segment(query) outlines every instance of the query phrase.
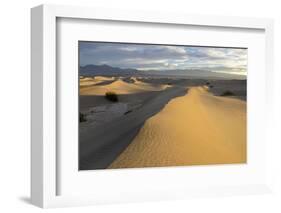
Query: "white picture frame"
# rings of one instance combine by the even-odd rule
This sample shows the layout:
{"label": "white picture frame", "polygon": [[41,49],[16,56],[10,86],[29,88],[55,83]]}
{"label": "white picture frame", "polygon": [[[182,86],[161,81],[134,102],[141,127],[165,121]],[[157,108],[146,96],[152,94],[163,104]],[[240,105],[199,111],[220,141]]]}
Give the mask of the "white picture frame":
{"label": "white picture frame", "polygon": [[[124,191],[123,197],[115,193],[92,196],[87,194],[83,195],[58,195],[58,186],[59,182],[58,175],[61,169],[58,163],[59,156],[57,142],[57,131],[56,127],[57,117],[57,90],[59,82],[56,75],[57,65],[57,22],[58,18],[72,19],[103,20],[124,22],[151,23],[165,25],[189,25],[207,27],[220,27],[230,29],[255,29],[264,31],[265,51],[265,66],[263,73],[266,78],[263,79],[265,86],[263,92],[266,96],[265,102],[266,111],[271,112],[273,100],[270,92],[273,85],[273,21],[269,19],[246,18],[236,17],[223,17],[196,15],[165,13],[156,13],[144,11],[129,11],[95,8],[91,8],[68,6],[42,5],[31,9],[31,43],[32,41],[31,52],[32,62],[31,71],[32,75],[31,80],[32,84],[31,93],[32,100],[31,107],[32,116],[31,121],[31,199],[33,204],[44,208],[83,205],[88,205],[100,203],[125,202],[130,201],[155,200],[203,196],[209,196],[241,194],[248,194],[270,192],[270,174],[268,161],[264,160],[264,167],[261,171],[266,178],[262,179],[259,183],[249,184],[218,185],[216,186],[204,187],[197,186],[188,190],[184,186],[182,189],[170,187],[166,189],[164,185],[162,189],[154,193],[147,191],[133,195]],[[265,114],[264,126],[265,132],[260,134],[264,134],[264,146],[270,144],[270,136],[266,134],[271,127],[271,119],[272,113]],[[185,168],[178,168],[173,171],[180,171]],[[143,171],[138,171],[139,175]]]}

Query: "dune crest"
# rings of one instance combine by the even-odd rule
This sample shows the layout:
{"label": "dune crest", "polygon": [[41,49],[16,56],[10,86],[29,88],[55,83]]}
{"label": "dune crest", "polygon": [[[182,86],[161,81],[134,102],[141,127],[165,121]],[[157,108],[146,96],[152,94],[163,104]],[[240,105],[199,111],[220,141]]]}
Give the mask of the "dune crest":
{"label": "dune crest", "polygon": [[143,92],[148,91],[160,91],[165,89],[170,86],[168,85],[156,85],[143,82],[136,80],[138,79],[132,79],[135,81],[132,83],[128,83],[122,80],[118,79],[108,84],[102,85],[92,85],[91,87],[81,88],[80,89],[80,95],[105,95],[105,93],[110,91],[114,92],[118,94],[130,94]]}
{"label": "dune crest", "polygon": [[114,80],[114,77],[109,77],[97,76],[95,77],[88,77],[80,78],[80,87],[86,86],[90,86],[95,85],[100,83],[109,82],[110,82]]}
{"label": "dune crest", "polygon": [[158,113],[147,120],[137,135],[132,142],[118,157],[109,167],[110,168],[154,167],[159,166],[173,166],[213,164],[236,163],[246,163],[246,102],[233,98],[219,97],[209,93],[207,87],[192,87],[185,96],[179,97],[172,100]]}

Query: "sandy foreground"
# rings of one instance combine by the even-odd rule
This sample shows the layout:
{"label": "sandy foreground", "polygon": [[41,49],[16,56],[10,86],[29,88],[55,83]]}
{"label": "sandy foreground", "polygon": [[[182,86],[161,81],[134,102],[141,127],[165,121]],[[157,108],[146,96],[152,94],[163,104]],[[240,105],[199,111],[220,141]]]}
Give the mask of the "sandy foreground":
{"label": "sandy foreground", "polygon": [[200,87],[193,87],[189,89],[186,95],[175,98],[168,102],[162,110],[153,116],[146,120],[144,124],[134,139],[120,155],[112,162],[108,168],[124,168],[145,167],[168,166],[200,165],[213,164],[240,163],[246,163],[246,102],[244,101],[232,98],[215,96],[209,92],[207,87],[202,86]]}
{"label": "sandy foreground", "polygon": [[[173,86],[162,91],[141,93],[133,94],[133,98],[131,95],[124,95],[129,97],[120,96],[120,102],[112,104],[107,103],[105,106],[104,104],[94,107],[90,107],[87,116],[88,121],[84,123],[80,123],[79,146],[79,169],[83,170],[98,169],[103,169],[108,167],[132,142],[146,121],[147,120],[158,113],[167,105],[169,101],[186,93],[186,88],[183,87]],[[127,107],[141,104],[139,107],[127,108],[133,110],[126,115],[119,110],[116,111],[116,107],[121,104],[127,104]],[[115,105],[114,113],[108,109]],[[106,101],[104,97],[100,96],[98,97]],[[99,112],[93,113],[91,112],[97,110],[98,108]],[[80,104],[85,101],[84,99],[81,99]],[[128,104],[128,100],[132,100],[132,103]],[[102,100],[96,99],[97,103]],[[85,97],[93,97],[91,96],[82,96]],[[110,120],[107,119],[109,114]],[[103,108],[103,112],[99,111]],[[90,121],[92,117],[94,120]]]}

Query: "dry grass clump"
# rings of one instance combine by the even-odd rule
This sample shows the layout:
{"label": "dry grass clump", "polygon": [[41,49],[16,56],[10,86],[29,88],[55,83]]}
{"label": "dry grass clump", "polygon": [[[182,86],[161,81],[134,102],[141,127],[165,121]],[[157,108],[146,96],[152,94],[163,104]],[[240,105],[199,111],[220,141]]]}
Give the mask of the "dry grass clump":
{"label": "dry grass clump", "polygon": [[79,122],[83,122],[87,121],[86,118],[86,116],[80,112],[79,115]]}
{"label": "dry grass clump", "polygon": [[223,96],[232,96],[236,95],[232,92],[228,90],[224,92],[220,95]]}
{"label": "dry grass clump", "polygon": [[114,102],[118,102],[118,95],[114,92],[106,92],[105,97],[107,100]]}

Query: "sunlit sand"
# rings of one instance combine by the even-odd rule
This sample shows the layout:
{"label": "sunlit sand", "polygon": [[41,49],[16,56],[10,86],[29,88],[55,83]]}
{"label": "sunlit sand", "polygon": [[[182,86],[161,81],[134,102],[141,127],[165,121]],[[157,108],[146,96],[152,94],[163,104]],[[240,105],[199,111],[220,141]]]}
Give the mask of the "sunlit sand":
{"label": "sunlit sand", "polygon": [[88,77],[80,78],[80,84],[79,82],[80,87],[82,87],[94,85],[105,82],[110,82],[114,80],[114,77],[110,77],[96,76],[97,77],[92,78],[94,77]]}
{"label": "sunlit sand", "polygon": [[[215,96],[209,92],[207,87],[193,87],[188,90],[185,96],[178,97],[173,99],[159,112],[146,121],[132,142],[111,164],[108,168],[123,168],[167,166],[202,165],[211,164],[246,163],[246,102],[241,100],[228,97],[221,97]],[[134,84],[130,86],[126,83],[119,80],[110,85],[110,89],[115,89],[122,88],[117,92],[123,92],[127,93],[136,91],[138,87],[138,83]]]}
{"label": "sunlit sand", "polygon": [[[80,91],[80,95],[105,95],[106,92],[115,92],[115,93],[120,95],[125,94],[130,94],[143,92],[148,91],[160,91],[165,89],[170,86],[168,85],[159,85],[151,84],[139,81],[135,78],[132,78],[133,82],[132,83],[128,83],[120,79],[113,81],[113,80],[115,79],[102,79],[106,77],[104,77],[95,77],[92,81],[88,79],[81,83],[81,79],[80,82]],[[95,81],[96,78],[98,78],[99,82],[100,83],[105,82],[105,84],[101,85],[98,85]],[[107,84],[106,84],[106,81],[112,81]],[[82,86],[87,85],[87,88]]]}

